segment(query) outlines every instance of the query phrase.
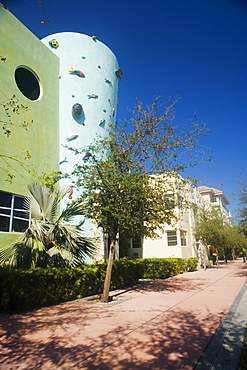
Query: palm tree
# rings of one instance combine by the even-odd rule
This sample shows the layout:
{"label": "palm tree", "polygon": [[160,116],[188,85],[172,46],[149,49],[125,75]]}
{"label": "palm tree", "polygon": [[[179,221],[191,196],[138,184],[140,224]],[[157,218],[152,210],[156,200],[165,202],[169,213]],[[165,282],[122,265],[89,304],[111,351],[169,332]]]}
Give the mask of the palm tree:
{"label": "palm tree", "polygon": [[26,198],[25,204],[28,212],[31,214],[30,224],[21,237],[14,243],[5,247],[0,250],[0,264],[7,261],[10,267],[28,269],[32,267],[45,267],[49,266],[58,267],[74,267],[82,264],[85,260],[86,256],[93,257],[97,249],[94,240],[83,236],[81,227],[70,223],[74,217],[83,214],[83,205],[81,201],[76,201],[70,204],[59,214],[59,204],[67,192],[67,189],[58,190],[52,191],[45,186],[38,183],[35,183],[28,186],[30,196]]}

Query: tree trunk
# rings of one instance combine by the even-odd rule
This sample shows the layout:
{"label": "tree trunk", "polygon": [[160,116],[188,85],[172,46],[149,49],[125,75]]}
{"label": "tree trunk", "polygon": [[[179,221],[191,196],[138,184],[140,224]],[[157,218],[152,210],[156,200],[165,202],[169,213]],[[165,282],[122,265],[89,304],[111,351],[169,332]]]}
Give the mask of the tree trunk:
{"label": "tree trunk", "polygon": [[225,250],[224,251],[224,262],[227,263],[227,254]]}
{"label": "tree trunk", "polygon": [[206,272],[207,266],[207,261],[208,257],[207,250],[207,246],[204,246],[204,269]]}
{"label": "tree trunk", "polygon": [[115,240],[112,240],[110,246],[109,257],[107,266],[106,275],[105,279],[103,292],[101,300],[102,302],[107,303],[109,298],[109,294],[111,278],[112,269],[114,256],[115,248]]}

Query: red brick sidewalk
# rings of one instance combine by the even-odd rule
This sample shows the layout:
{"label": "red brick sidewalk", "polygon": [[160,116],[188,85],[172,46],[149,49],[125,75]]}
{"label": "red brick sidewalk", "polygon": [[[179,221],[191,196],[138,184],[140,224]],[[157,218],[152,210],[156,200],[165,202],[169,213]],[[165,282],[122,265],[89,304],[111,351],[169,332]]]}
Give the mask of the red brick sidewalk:
{"label": "red brick sidewalk", "polygon": [[203,351],[247,279],[247,265],[239,260],[203,271],[194,272],[181,275],[162,281],[155,281],[143,284],[134,289],[123,292],[119,295],[117,300],[107,304],[98,303],[94,304],[88,304],[82,301],[74,301],[18,315],[0,315],[0,333],[1,337],[0,348],[0,370],[30,369],[101,369],[127,370],[136,369],[142,370],[171,369],[193,369]]}

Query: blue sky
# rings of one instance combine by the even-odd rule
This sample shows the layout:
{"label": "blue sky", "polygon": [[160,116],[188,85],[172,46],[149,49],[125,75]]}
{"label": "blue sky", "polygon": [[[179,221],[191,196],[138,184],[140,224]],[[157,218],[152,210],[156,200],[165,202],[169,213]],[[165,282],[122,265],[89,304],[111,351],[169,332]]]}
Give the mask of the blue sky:
{"label": "blue sky", "polygon": [[[129,117],[125,107],[132,108],[137,98],[148,105],[157,94],[174,99],[178,96],[182,97],[175,108],[176,114],[175,124],[179,125],[192,119],[195,111],[200,120],[211,128],[213,132],[201,140],[201,145],[212,148],[213,162],[203,164],[186,173],[201,180],[200,185],[210,186],[223,190],[230,202],[229,210],[235,215],[238,204],[238,179],[247,177],[247,127],[247,1],[243,0],[93,0],[87,1],[43,0],[44,8],[37,0],[2,0],[3,4],[8,7],[15,16],[39,38],[58,32],[72,31],[96,36],[114,52],[124,73],[119,89],[118,120]],[[50,21],[44,25],[40,24],[43,19]]]}

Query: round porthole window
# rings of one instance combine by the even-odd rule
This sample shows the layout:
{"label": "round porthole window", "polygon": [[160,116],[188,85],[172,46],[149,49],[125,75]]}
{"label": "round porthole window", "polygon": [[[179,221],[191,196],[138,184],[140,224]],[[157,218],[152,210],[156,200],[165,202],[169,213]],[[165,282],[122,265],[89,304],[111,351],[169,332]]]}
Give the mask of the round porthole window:
{"label": "round porthole window", "polygon": [[27,98],[33,101],[38,100],[40,97],[41,93],[41,89],[39,81],[36,75],[29,69],[25,67],[21,66],[15,70],[15,80],[18,87],[22,94]]}

